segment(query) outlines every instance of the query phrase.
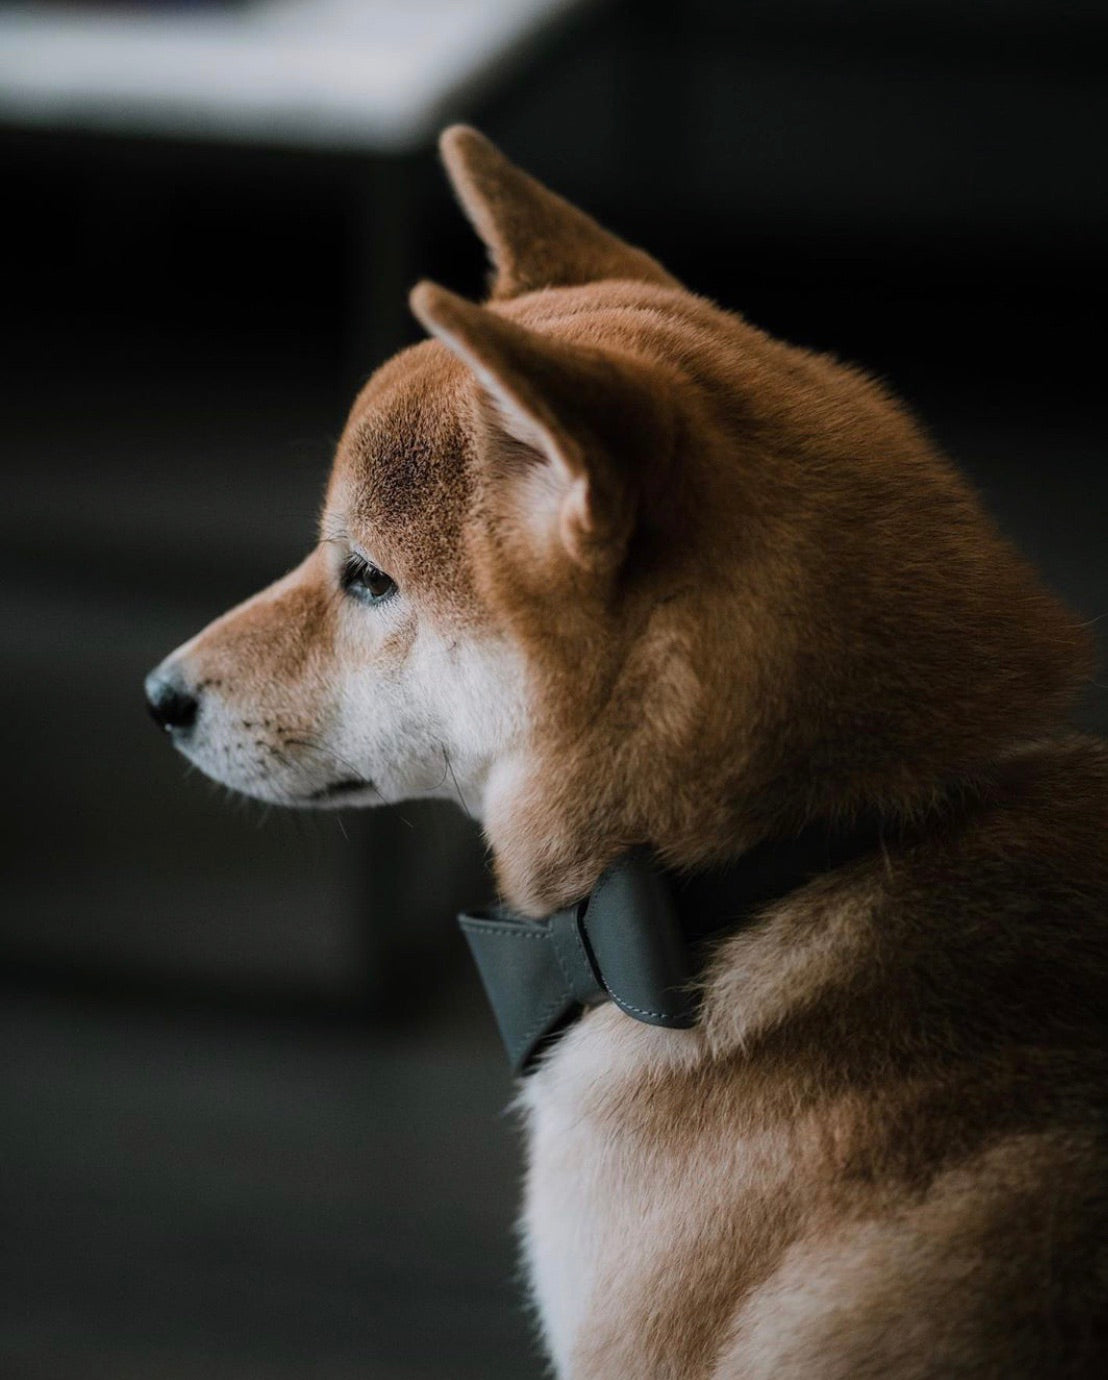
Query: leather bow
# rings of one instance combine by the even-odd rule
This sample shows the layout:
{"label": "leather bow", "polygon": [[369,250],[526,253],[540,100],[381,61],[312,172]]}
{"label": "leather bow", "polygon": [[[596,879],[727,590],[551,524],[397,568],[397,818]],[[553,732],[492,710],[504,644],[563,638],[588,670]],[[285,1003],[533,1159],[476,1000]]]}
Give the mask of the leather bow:
{"label": "leather bow", "polygon": [[811,825],[792,838],[765,841],[725,867],[683,877],[667,871],[642,850],[629,853],[606,871],[590,894],[572,906],[539,921],[499,908],[458,917],[483,980],[514,1072],[527,1072],[544,1045],[587,1008],[610,999],[635,1020],[671,1028],[693,1027],[698,1011],[698,946],[707,939],[736,930],[767,905],[804,886],[815,877],[878,851],[890,838],[905,840],[903,829],[871,817],[845,830],[822,823]]}

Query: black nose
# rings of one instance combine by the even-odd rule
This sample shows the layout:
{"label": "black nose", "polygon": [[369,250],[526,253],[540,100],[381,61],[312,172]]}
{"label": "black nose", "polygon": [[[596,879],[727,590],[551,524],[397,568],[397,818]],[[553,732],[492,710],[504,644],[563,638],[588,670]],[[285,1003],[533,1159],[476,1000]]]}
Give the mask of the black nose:
{"label": "black nose", "polygon": [[189,729],[195,721],[198,708],[197,696],[175,676],[159,668],[152,672],[146,679],[144,688],[150,713],[159,726],[168,731]]}

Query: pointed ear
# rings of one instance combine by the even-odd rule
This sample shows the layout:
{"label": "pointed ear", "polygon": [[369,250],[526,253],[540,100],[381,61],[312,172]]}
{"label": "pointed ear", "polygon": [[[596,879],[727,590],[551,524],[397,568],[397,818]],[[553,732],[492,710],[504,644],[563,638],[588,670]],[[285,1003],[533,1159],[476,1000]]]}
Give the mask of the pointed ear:
{"label": "pointed ear", "polygon": [[610,570],[622,561],[634,526],[645,466],[652,450],[668,456],[673,429],[666,386],[645,378],[634,365],[598,351],[535,332],[489,308],[475,305],[436,285],[424,281],[411,293],[412,310],[422,324],[473,371],[490,404],[487,418],[493,454],[500,459],[504,483],[516,483],[523,519],[555,536],[578,566]]}
{"label": "pointed ear", "polygon": [[654,259],[604,230],[592,219],[510,163],[489,141],[472,128],[457,124],[444,131],[439,142],[444,164],[462,207],[490,253],[494,271],[491,294],[494,299],[510,298],[543,287],[568,286],[610,279],[631,279],[674,286],[678,284]]}

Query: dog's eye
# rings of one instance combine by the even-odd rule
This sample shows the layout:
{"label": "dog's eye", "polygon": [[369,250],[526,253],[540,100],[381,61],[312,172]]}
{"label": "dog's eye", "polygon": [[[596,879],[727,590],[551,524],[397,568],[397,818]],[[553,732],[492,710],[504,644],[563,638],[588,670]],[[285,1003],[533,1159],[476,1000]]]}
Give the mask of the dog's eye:
{"label": "dog's eye", "polygon": [[390,597],[397,589],[395,581],[387,574],[359,555],[352,553],[347,558],[343,569],[342,580],[342,588],[352,595],[369,603],[378,603]]}

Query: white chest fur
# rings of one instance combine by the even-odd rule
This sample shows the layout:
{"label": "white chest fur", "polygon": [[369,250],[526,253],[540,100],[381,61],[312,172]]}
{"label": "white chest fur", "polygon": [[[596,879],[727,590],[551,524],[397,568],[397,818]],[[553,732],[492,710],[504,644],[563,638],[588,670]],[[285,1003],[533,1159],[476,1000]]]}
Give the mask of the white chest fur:
{"label": "white chest fur", "polygon": [[519,1098],[527,1123],[528,1165],[522,1229],[532,1291],[556,1374],[567,1378],[575,1372],[574,1359],[587,1335],[596,1336],[615,1324],[612,1282],[619,1279],[621,1296],[634,1286],[634,1272],[647,1273],[677,1224],[666,1220],[680,1211],[672,1193],[624,1122],[627,1097],[654,1071],[695,1062],[703,1047],[696,1031],[664,1031],[634,1022],[610,1005],[593,1011],[563,1038],[546,1064],[526,1080]]}

